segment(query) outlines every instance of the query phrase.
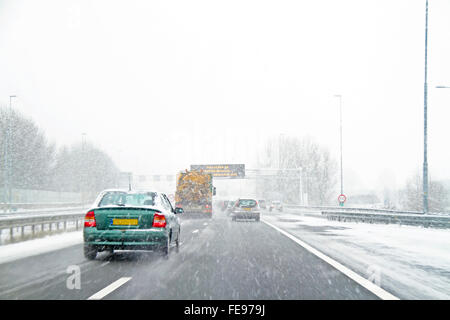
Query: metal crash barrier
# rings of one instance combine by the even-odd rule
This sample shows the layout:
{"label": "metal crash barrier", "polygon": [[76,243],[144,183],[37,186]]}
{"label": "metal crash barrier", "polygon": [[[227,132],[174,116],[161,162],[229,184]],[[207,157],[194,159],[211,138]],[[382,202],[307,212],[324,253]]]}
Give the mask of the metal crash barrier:
{"label": "metal crash barrier", "polygon": [[45,231],[45,226],[48,226],[48,232],[67,230],[69,221],[75,223],[75,230],[79,230],[80,227],[82,227],[85,214],[83,211],[78,213],[60,214],[59,215],[51,214],[31,216],[9,217],[0,218],[0,232],[6,229],[9,229],[9,235],[10,241],[15,241],[14,234],[15,229],[20,229],[20,239],[23,239],[25,235],[25,227],[31,227],[31,236],[34,237],[37,231],[37,226],[40,232]]}
{"label": "metal crash barrier", "polygon": [[441,215],[425,214],[417,215],[419,214],[398,213],[392,214],[381,212],[377,213],[359,212],[355,211],[351,212],[337,211],[323,211],[320,213],[329,220],[333,220],[345,222],[360,222],[369,223],[390,224],[409,225],[436,228],[450,228],[450,216]]}

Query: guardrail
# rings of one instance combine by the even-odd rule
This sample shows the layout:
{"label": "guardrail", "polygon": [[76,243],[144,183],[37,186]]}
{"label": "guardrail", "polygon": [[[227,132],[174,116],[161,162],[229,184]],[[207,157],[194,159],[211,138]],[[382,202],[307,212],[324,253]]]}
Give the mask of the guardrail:
{"label": "guardrail", "polygon": [[403,214],[423,215],[424,213],[423,212],[413,211],[403,211],[388,209],[367,208],[349,207],[322,206],[313,206],[293,205],[287,205],[283,206],[286,208],[297,209],[314,209],[322,211],[323,210],[330,210],[342,212],[364,212],[383,213],[400,214],[405,215]]}
{"label": "guardrail", "polygon": [[391,224],[410,225],[427,227],[438,228],[450,228],[450,216],[423,214],[421,215],[404,213],[400,214],[396,213],[395,214],[381,213],[354,212],[332,211],[323,211],[320,213],[329,220],[334,220],[346,222],[351,222],[378,223]]}
{"label": "guardrail", "polygon": [[[67,222],[75,222],[75,229],[78,230],[82,224],[85,215],[84,211],[79,213],[69,214],[52,215],[26,216],[16,217],[0,218],[0,234],[4,229],[9,229],[10,237],[10,241],[14,240],[14,228],[21,228],[20,236],[23,240],[25,232],[25,227],[31,226],[31,232],[33,237],[36,232],[36,226],[40,226],[40,231],[44,230],[45,225],[49,226],[49,231],[67,230]],[[53,229],[53,225],[55,225],[56,229]],[[62,228],[59,227],[63,224]]]}

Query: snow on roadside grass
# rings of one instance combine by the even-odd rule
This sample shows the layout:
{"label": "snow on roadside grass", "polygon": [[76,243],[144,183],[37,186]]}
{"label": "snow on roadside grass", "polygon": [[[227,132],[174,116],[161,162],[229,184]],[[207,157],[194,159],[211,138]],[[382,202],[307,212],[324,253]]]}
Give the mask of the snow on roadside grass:
{"label": "snow on roadside grass", "polygon": [[[435,260],[442,263],[446,266],[450,266],[450,230],[446,229],[426,228],[417,226],[413,226],[389,224],[372,224],[353,222],[342,222],[329,220],[322,218],[318,218],[288,214],[279,218],[297,220],[294,224],[304,225],[314,227],[325,227],[324,232],[330,233],[330,235],[344,236],[344,237],[357,239],[360,245],[362,240],[367,244],[372,244],[376,243],[385,247],[394,247],[402,250],[403,254],[407,253],[412,258],[417,258],[418,254],[422,259],[426,257],[426,261]],[[327,231],[326,227],[330,227]]]}
{"label": "snow on roadside grass", "polygon": [[0,246],[0,264],[31,256],[37,255],[82,243],[83,241],[82,231],[75,231],[61,234],[48,236],[44,238],[36,239],[10,244]]}
{"label": "snow on roadside grass", "polygon": [[294,234],[314,247],[366,277],[370,275],[369,269],[375,267],[379,270],[383,285],[393,293],[404,299],[450,299],[450,256],[449,252],[450,242],[450,230],[388,224],[369,224],[365,223],[330,221],[324,218],[315,218],[298,213],[273,216],[266,216],[271,222]]}

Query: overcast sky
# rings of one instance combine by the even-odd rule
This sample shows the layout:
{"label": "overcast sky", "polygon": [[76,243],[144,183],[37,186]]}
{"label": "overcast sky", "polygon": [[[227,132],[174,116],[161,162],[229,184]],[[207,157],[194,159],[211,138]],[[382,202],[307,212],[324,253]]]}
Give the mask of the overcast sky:
{"label": "overcast sky", "polygon": [[[191,0],[163,1],[71,1],[67,0],[11,1],[0,0],[0,104],[9,105],[9,95],[18,95],[12,106],[32,118],[46,132],[49,139],[59,145],[80,142],[82,133],[87,133],[87,139],[111,155],[122,170],[144,173],[174,173],[195,163],[243,163],[252,168],[257,150],[268,136],[281,134],[312,137],[339,158],[339,100],[332,95],[341,94],[343,98],[343,144],[344,174],[348,188],[368,189],[385,184],[399,187],[408,176],[421,169],[423,158],[423,109],[425,0],[235,1]],[[429,165],[432,179],[450,179],[450,150],[448,142],[450,135],[450,89],[435,89],[436,85],[450,85],[450,0],[430,0],[429,19]]]}

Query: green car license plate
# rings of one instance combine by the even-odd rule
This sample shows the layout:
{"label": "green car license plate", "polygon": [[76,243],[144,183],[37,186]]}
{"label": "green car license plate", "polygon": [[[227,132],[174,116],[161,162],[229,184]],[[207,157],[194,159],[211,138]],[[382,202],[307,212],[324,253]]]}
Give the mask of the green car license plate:
{"label": "green car license plate", "polygon": [[122,225],[120,226],[129,225],[138,225],[138,219],[121,219],[115,218],[113,219],[112,220],[112,225]]}

